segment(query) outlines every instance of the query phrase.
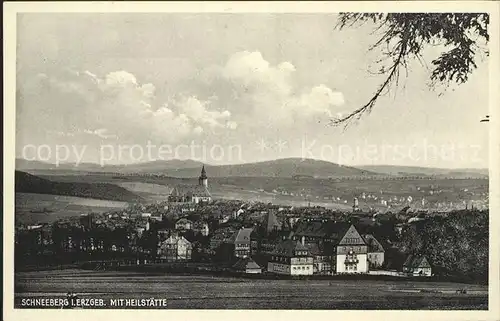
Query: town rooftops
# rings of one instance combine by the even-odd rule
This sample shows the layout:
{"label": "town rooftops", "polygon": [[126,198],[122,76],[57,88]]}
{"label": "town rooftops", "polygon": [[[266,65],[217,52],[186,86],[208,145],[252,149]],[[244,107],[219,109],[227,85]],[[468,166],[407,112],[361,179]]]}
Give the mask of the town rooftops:
{"label": "town rooftops", "polygon": [[297,222],[294,234],[295,236],[299,237],[303,236],[308,237],[313,237],[330,239],[337,243],[341,241],[342,238],[345,234],[351,225],[350,223],[342,222],[336,222],[329,220],[320,220],[311,219],[307,220],[301,220]]}
{"label": "town rooftops", "polygon": [[410,268],[431,268],[431,267],[428,261],[425,256],[417,255],[409,255],[405,262],[404,261],[403,267]]}
{"label": "town rooftops", "polygon": [[308,249],[310,254],[314,256],[329,256],[334,255],[335,251],[335,247],[333,245],[326,243],[316,244],[318,243],[314,243],[310,244],[305,245]]}

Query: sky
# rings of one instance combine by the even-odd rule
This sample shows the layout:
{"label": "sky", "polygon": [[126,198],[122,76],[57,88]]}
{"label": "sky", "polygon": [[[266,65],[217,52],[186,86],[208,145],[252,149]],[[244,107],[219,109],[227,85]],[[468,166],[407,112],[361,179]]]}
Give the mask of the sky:
{"label": "sky", "polygon": [[292,157],[312,158],[347,165],[397,165],[454,168],[488,168],[488,124],[479,122],[488,112],[488,61],[481,61],[467,83],[444,90],[429,88],[430,63],[444,48],[434,46],[424,52],[425,63],[411,62],[407,78],[404,73],[399,84],[378,101],[372,112],[347,128],[330,126],[329,119],[347,114],[368,101],[383,79],[373,74],[380,52],[368,50],[379,37],[371,24],[339,30],[335,28],[338,17],[334,14],[268,14],[100,13],[25,13],[18,16],[17,36],[16,157],[54,162],[130,163],[174,158],[199,160],[211,164],[233,164]]}

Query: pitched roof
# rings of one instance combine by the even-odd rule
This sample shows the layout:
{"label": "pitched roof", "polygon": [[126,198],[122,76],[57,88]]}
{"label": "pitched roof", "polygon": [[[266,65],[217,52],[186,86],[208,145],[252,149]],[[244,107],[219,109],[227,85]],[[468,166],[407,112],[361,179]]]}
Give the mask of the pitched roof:
{"label": "pitched roof", "polygon": [[329,256],[333,255],[335,251],[335,247],[328,243],[324,243],[320,244],[312,243],[314,244],[307,244],[306,246],[308,249],[310,254],[316,256]]}
{"label": "pitched roof", "polygon": [[233,268],[240,270],[251,269],[261,269],[261,267],[252,259],[248,257],[247,258],[243,258],[237,261],[233,266]]}
{"label": "pitched roof", "polygon": [[366,243],[357,230],[354,225],[350,225],[350,226],[344,234],[341,239],[338,243],[340,245],[366,245]]}
{"label": "pitched roof", "polygon": [[242,228],[235,232],[230,239],[230,242],[233,243],[243,243],[250,242],[250,237],[253,230],[252,228]]}
{"label": "pitched roof", "polygon": [[367,234],[362,237],[364,238],[366,243],[368,246],[368,251],[371,252],[385,252],[384,248],[383,247],[379,241],[371,234]]}
{"label": "pitched roof", "polygon": [[300,220],[296,225],[294,235],[299,237],[304,236],[309,237],[313,237],[328,238],[332,240],[337,243],[341,240],[351,225],[351,224],[344,222],[336,222],[329,220]]}
{"label": "pitched roof", "polygon": [[431,268],[431,267],[429,263],[425,256],[417,255],[409,255],[403,265],[404,267],[413,268]]}
{"label": "pitched roof", "polygon": [[273,252],[275,254],[288,256],[292,257],[293,256],[297,256],[297,251],[302,251],[307,252],[307,255],[310,255],[309,250],[306,246],[302,245],[299,241],[295,241],[290,239],[282,241],[278,244]]}
{"label": "pitched roof", "polygon": [[265,219],[264,221],[264,225],[265,225],[268,232],[273,231],[276,226],[277,229],[281,229],[282,228],[282,224],[279,222],[277,218],[274,210],[269,210],[268,214]]}
{"label": "pitched roof", "polygon": [[182,236],[177,236],[171,235],[171,236],[161,243],[162,244],[170,244],[172,245],[180,243],[191,244],[187,239]]}

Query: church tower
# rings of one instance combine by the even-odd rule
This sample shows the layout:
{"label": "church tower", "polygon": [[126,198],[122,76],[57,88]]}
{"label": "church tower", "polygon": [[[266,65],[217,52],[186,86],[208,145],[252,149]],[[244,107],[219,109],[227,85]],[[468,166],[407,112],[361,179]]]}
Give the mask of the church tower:
{"label": "church tower", "polygon": [[204,164],[201,171],[201,174],[199,178],[199,185],[201,186],[208,187],[208,180],[205,169]]}

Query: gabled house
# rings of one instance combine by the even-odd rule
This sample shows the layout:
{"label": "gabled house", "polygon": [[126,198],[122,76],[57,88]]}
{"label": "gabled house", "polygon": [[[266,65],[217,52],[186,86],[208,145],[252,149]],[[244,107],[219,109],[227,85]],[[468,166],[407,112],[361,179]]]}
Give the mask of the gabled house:
{"label": "gabled house", "polygon": [[250,256],[251,250],[251,234],[254,230],[251,228],[242,228],[235,232],[232,237],[227,242],[234,246],[234,257],[243,258]]}
{"label": "gabled house", "polygon": [[308,248],[303,244],[298,241],[288,239],[279,243],[271,254],[270,260],[268,262],[268,271],[276,274],[293,275],[313,275],[313,258],[309,252]]}
{"label": "gabled house", "polygon": [[171,235],[169,238],[159,244],[157,252],[158,258],[169,262],[176,261],[187,261],[191,259],[192,248],[192,244],[182,236],[175,235]]}
{"label": "gabled house", "polygon": [[425,256],[415,255],[409,255],[403,265],[403,273],[412,276],[432,276],[432,268],[430,264]]}
{"label": "gabled house", "polygon": [[334,273],[334,270],[332,269],[333,263],[335,256],[335,250],[333,246],[329,243],[322,243],[321,245],[315,244],[310,244],[306,246],[308,248],[309,252],[313,258],[313,274],[330,275]]}
{"label": "gabled house", "polygon": [[348,273],[352,274],[357,273],[367,273],[369,269],[368,266],[368,247],[365,241],[353,225],[350,225],[339,242],[338,241],[336,252],[336,273]]}
{"label": "gabled house", "polygon": [[244,273],[249,274],[258,274],[262,273],[262,269],[254,260],[249,257],[245,258],[242,258],[236,262],[233,266],[233,268],[235,271]]}
{"label": "gabled house", "polygon": [[385,259],[385,251],[383,247],[379,241],[371,234],[367,234],[363,236],[363,237],[368,247],[368,260],[369,268],[379,268],[383,266]]}

